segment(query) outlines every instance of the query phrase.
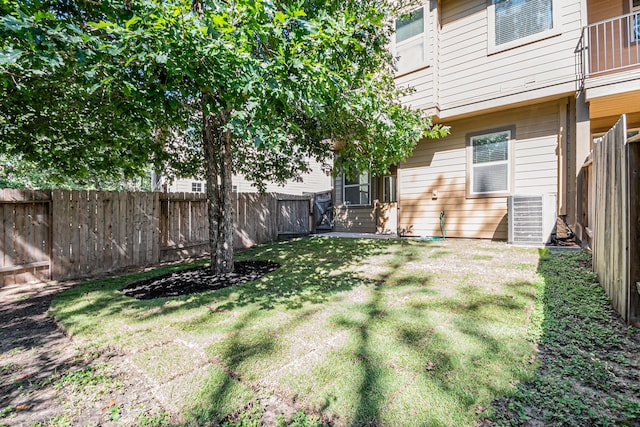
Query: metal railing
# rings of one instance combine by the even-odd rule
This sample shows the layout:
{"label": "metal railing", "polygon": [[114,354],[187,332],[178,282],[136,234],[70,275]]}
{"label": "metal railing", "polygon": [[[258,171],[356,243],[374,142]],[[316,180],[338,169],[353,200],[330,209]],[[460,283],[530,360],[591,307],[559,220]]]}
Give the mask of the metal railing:
{"label": "metal railing", "polygon": [[582,88],[586,78],[606,73],[640,66],[640,12],[635,12],[587,25],[583,28],[581,36],[575,51],[578,82]]}

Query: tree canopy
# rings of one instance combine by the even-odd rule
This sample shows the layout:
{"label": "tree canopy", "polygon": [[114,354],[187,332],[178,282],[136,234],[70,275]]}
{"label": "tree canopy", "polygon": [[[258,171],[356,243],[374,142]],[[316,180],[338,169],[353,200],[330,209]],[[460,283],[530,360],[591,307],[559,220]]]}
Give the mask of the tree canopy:
{"label": "tree canopy", "polygon": [[[164,171],[174,169],[184,176],[205,173],[210,203],[212,248],[216,240],[219,255],[229,250],[231,173],[241,174],[261,188],[266,181],[281,182],[307,171],[307,157],[324,161],[337,155],[335,169],[352,175],[366,169],[376,176],[407,157],[421,137],[438,137],[447,131],[400,102],[403,92],[394,85],[393,58],[388,49],[392,32],[391,19],[404,5],[388,0],[241,0],[44,1],[2,0],[0,28],[0,139],[0,154],[19,154],[29,161],[42,162],[68,174],[81,177],[93,171],[109,174],[133,175],[151,162]],[[220,268],[229,270],[230,258],[225,256]]]}

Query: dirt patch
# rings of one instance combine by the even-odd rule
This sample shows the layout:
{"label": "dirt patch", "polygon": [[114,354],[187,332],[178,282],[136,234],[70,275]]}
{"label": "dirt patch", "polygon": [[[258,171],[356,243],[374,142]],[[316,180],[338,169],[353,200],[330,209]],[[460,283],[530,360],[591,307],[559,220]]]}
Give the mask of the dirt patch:
{"label": "dirt patch", "polygon": [[274,262],[266,261],[242,261],[234,263],[234,272],[216,275],[206,266],[199,267],[166,274],[135,282],[122,289],[122,294],[138,299],[149,299],[187,295],[202,292],[215,290],[231,286],[235,286],[256,280],[265,275],[278,269],[280,265]]}
{"label": "dirt patch", "polygon": [[112,353],[91,354],[76,347],[72,339],[65,335],[47,313],[54,296],[72,285],[52,282],[47,283],[8,286],[0,288],[0,426],[42,425],[136,425],[144,418],[165,417],[164,409],[153,397],[146,384],[128,370],[118,354]]}
{"label": "dirt patch", "polygon": [[[11,425],[57,424],[64,425],[138,425],[143,421],[177,420],[171,418],[161,403],[154,397],[153,386],[134,370],[125,355],[115,351],[95,353],[78,347],[57,325],[48,312],[54,296],[75,285],[71,283],[45,283],[8,286],[0,289],[0,427]],[[207,267],[190,269],[136,282],[123,289],[123,294],[140,299],[169,297],[214,290],[255,280],[279,267],[278,263],[257,261],[235,262],[233,274],[213,275]]]}

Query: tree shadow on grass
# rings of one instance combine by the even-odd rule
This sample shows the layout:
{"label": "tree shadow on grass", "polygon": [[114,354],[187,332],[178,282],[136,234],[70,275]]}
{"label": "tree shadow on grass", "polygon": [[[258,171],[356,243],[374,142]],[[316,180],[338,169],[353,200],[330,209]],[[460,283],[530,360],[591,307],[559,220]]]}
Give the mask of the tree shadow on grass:
{"label": "tree shadow on grass", "polygon": [[[325,302],[337,293],[351,289],[362,284],[362,280],[346,269],[368,257],[382,253],[391,245],[404,245],[395,241],[371,239],[308,238],[263,245],[237,254],[237,260],[256,259],[281,263],[281,268],[256,281],[215,291],[177,297],[140,301],[118,295],[118,290],[134,281],[173,271],[178,271],[180,267],[163,268],[155,271],[128,276],[101,280],[81,285],[65,293],[56,300],[56,316],[60,317],[64,324],[73,327],[73,318],[80,316],[90,316],[109,317],[127,310],[143,310],[136,314],[135,321],[141,322],[179,310],[187,310],[215,303],[218,310],[229,310],[254,304],[263,309],[271,309],[277,306],[291,310],[300,308],[306,303],[317,304]],[[84,298],[87,304],[77,304],[78,308],[63,311],[57,309],[70,303],[77,303]],[[167,304],[168,300],[176,303]]]}
{"label": "tree shadow on grass", "polygon": [[255,393],[235,371],[241,361],[246,357],[263,355],[269,353],[273,348],[272,338],[264,337],[256,342],[249,343],[242,339],[242,331],[251,324],[256,315],[256,310],[244,314],[235,324],[224,349],[215,356],[209,370],[208,376],[201,388],[193,397],[194,402],[187,407],[186,417],[192,425],[211,425],[220,423],[223,419],[231,413],[238,410],[238,400],[242,407],[255,398]]}
{"label": "tree shadow on grass", "polygon": [[[373,328],[375,323],[384,322],[388,316],[386,308],[384,289],[386,284],[391,278],[400,273],[406,263],[418,261],[421,254],[416,248],[409,245],[401,248],[386,265],[388,269],[378,277],[370,293],[370,298],[361,310],[365,315],[364,319],[354,322],[338,321],[336,325],[352,329],[355,333],[357,345],[354,351],[355,359],[359,361],[360,376],[361,380],[357,390],[358,401],[356,402],[352,420],[349,424],[353,426],[376,426],[382,424],[381,413],[389,398],[384,392],[386,384],[381,376],[383,367],[375,355],[375,345],[372,341]],[[394,288],[411,285],[411,280],[401,280],[394,281]],[[428,278],[419,278],[423,286],[428,286]]]}
{"label": "tree shadow on grass", "polygon": [[[278,326],[273,328],[274,337],[265,335],[254,339],[242,332],[257,325],[261,312],[275,310],[290,314],[282,332],[302,322],[313,310],[298,310],[307,306],[313,307],[340,297],[339,293],[362,285],[375,288],[374,282],[359,277],[347,269],[366,258],[385,253],[390,246],[398,248],[396,256],[387,266],[390,271],[377,284],[384,282],[393,274],[401,272],[404,263],[416,260],[421,253],[406,241],[332,239],[328,238],[314,238],[264,245],[238,254],[237,259],[259,259],[281,263],[281,268],[257,281],[226,289],[183,297],[140,301],[121,296],[118,291],[122,286],[149,274],[105,280],[81,286],[61,299],[58,314],[66,325],[71,325],[75,334],[90,333],[91,323],[98,319],[109,322],[109,317],[132,313],[125,322],[144,322],[179,312],[207,306],[211,310],[190,320],[190,326],[197,329],[199,323],[211,323],[211,313],[221,315],[233,311],[239,316],[226,336],[224,345],[207,351],[212,354],[213,369],[198,399],[206,406],[191,414],[197,420],[220,419],[233,410],[226,404],[239,396],[250,396],[255,379],[240,377],[238,370],[252,360],[270,356],[276,351]],[[367,319],[356,327],[359,342],[355,357],[360,362],[361,380],[353,423],[359,425],[379,422],[379,415],[386,396],[381,392],[380,369],[371,353],[370,324],[385,318],[383,292],[373,288],[371,300],[365,306]],[[411,281],[398,281],[396,287],[409,286]],[[428,278],[420,278],[423,286],[428,286]],[[237,310],[244,307],[250,307],[249,311]]]}
{"label": "tree shadow on grass", "polygon": [[[395,399],[411,399],[414,392],[416,398],[421,399],[429,394],[423,395],[416,384],[430,384],[445,401],[455,402],[456,407],[448,416],[445,411],[421,412],[421,418],[412,420],[417,424],[433,425],[468,422],[477,413],[485,410],[477,402],[484,396],[502,394],[508,387],[509,378],[518,377],[518,364],[526,360],[530,346],[523,334],[518,344],[505,339],[502,328],[515,317],[521,318],[516,324],[525,324],[526,310],[531,304],[536,288],[534,283],[524,280],[503,284],[501,293],[478,287],[465,287],[453,297],[419,299],[417,305],[408,300],[407,307],[409,318],[394,319],[397,313],[387,310],[388,299],[394,295],[389,292],[396,286],[421,286],[426,287],[420,291],[430,291],[431,278],[400,271],[405,263],[415,261],[410,258],[395,263],[389,272],[381,277],[382,287],[376,289],[365,307],[366,319],[357,325],[358,347],[357,353],[362,374],[362,382],[359,388],[359,400],[352,425],[380,425],[388,421],[388,408]],[[373,325],[380,318],[390,323],[397,334],[393,337],[399,348],[412,354],[425,365],[422,370],[412,370],[408,382],[401,386],[412,391],[401,390],[395,395],[380,395],[386,379],[381,376],[380,363],[387,363],[376,358],[377,351],[375,347],[380,330]],[[428,312],[448,313],[453,315],[450,327],[453,333],[470,344],[470,354],[459,348],[452,348],[452,335],[436,329],[417,325],[433,323]],[[505,359],[499,375],[502,379],[488,379],[486,370],[495,368],[494,356]],[[405,369],[391,365],[391,369],[403,376]],[[496,322],[499,326],[495,332],[490,329]],[[458,380],[459,375],[464,379],[461,385]],[[425,292],[430,297],[435,295],[431,292]]]}

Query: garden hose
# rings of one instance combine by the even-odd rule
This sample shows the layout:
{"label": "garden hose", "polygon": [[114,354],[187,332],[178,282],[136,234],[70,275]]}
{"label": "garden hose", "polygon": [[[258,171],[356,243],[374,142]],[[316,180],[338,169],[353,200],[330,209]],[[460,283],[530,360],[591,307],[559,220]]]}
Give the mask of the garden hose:
{"label": "garden hose", "polygon": [[441,235],[440,237],[436,236],[421,237],[415,238],[415,240],[426,241],[437,241],[446,239],[446,228],[444,219],[445,213],[443,209],[440,214],[440,223]]}

